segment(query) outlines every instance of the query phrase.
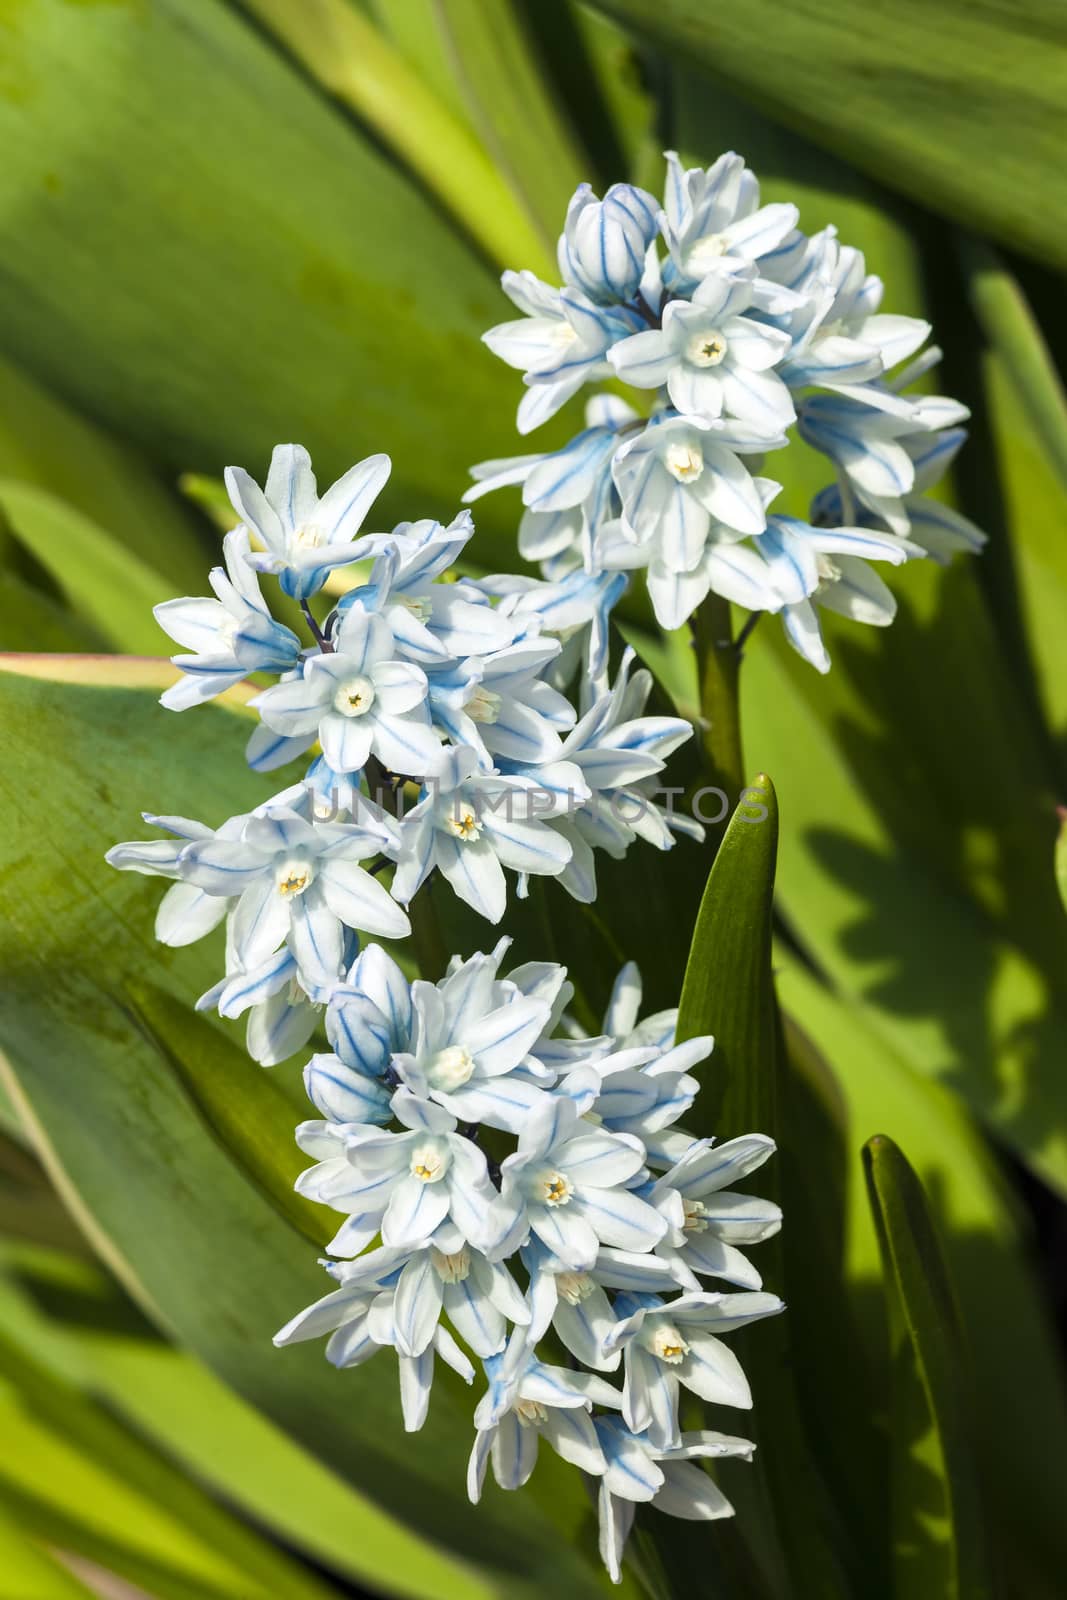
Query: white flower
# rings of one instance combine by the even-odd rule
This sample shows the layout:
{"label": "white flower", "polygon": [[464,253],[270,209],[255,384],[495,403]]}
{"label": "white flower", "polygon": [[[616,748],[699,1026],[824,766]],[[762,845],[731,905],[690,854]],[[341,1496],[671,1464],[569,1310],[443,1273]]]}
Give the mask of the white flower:
{"label": "white flower", "polygon": [[225,570],[216,566],[208,577],[217,598],[184,598],[167,601],[153,608],[157,622],[180,646],[194,654],[173,656],[171,662],[182,670],[183,677],[161,695],[161,704],[178,711],[209,700],[254,672],[286,672],[297,666],[302,645],[294,632],[272,618],[260,592],[258,580],[248,563],[250,547],[247,528],[237,527],[225,535],[224,543]]}
{"label": "white flower", "polygon": [[565,282],[582,291],[596,303],[627,302],[636,294],[643,274],[647,250],[656,235],[659,209],[654,197],[642,189],[623,183],[611,185],[601,202],[585,182],[574,192],[568,207],[564,231],[558,242],[558,267]]}
{"label": "white flower", "polygon": [[[480,1248],[490,1230],[490,1207],[497,1194],[489,1179],[485,1155],[473,1141],[457,1132],[457,1120],[435,1103],[421,1100],[402,1087],[393,1095],[392,1110],[406,1131],[400,1133],[369,1126],[338,1125],[326,1161],[304,1173],[296,1185],[301,1193],[359,1219],[362,1232],[376,1221],[384,1244],[401,1250],[426,1244],[439,1226],[449,1219],[465,1242]],[[316,1137],[329,1131],[329,1125],[310,1124],[307,1129]]]}
{"label": "white flower", "polygon": [[332,568],[358,560],[371,549],[368,540],[353,542],[370,507],[389,476],[391,465],[388,455],[372,456],[354,466],[320,498],[307,450],[297,445],[280,445],[275,448],[265,486],[261,489],[243,468],[227,467],[225,481],[235,511],[265,548],[246,557],[258,571],[277,573],[283,592],[301,601],[319,590]]}
{"label": "white flower", "polygon": [[521,1239],[531,1230],[571,1271],[589,1271],[602,1244],[633,1252],[650,1251],[666,1231],[666,1223],[648,1203],[638,1198],[628,1187],[643,1170],[643,1151],[639,1141],[606,1133],[580,1118],[571,1100],[555,1098],[545,1109],[531,1116],[519,1134],[517,1151],[501,1163],[500,1236]]}
{"label": "white flower", "polygon": [[433,731],[426,702],[427,678],[421,667],[397,658],[393,635],[385,619],[353,607],[338,620],[332,639],[332,649],[305,659],[302,676],[267,689],[252,701],[267,726],[291,739],[320,740],[327,765],[336,773],[359,773],[373,754],[388,771],[421,776],[433,768],[440,754],[440,742]]}
{"label": "white flower", "polygon": [[523,639],[479,660],[471,659],[464,664],[461,689],[434,699],[435,721],[454,742],[476,750],[482,770],[492,770],[495,758],[525,765],[538,765],[558,760],[561,755],[560,731],[573,727],[576,717],[573,705],[541,676],[560,653],[559,639],[531,637]]}
{"label": "white flower", "polygon": [[619,1405],[619,1394],[597,1376],[543,1364],[528,1346],[526,1332],[519,1327],[512,1335],[505,1353],[483,1362],[490,1386],[475,1411],[476,1436],[468,1467],[468,1494],[475,1504],[480,1500],[487,1465],[491,1457],[497,1483],[505,1490],[516,1490],[527,1482],[536,1464],[539,1436],[543,1436],[555,1451],[565,1460],[594,1475],[602,1473],[606,1465],[590,1414],[592,1403]]}
{"label": "white flower", "polygon": [[569,814],[552,823],[571,845],[571,858],[559,881],[577,899],[590,903],[596,896],[594,849],[601,848],[620,859],[637,836],[663,850],[673,846],[672,822],[646,790],[665,767],[667,755],[692,736],[692,725],[682,718],[642,716],[653,681],[646,668],[630,675],[635,653],[627,647],[613,688],[598,699],[562,744],[565,766],[577,770],[589,798],[570,807]]}
{"label": "white flower", "polygon": [[[491,922],[498,923],[506,907],[505,866],[522,873],[557,876],[570,860],[571,846],[538,817],[546,796],[535,782],[477,772],[477,753],[466,746],[447,750],[438,771],[428,782],[425,795],[402,822],[402,847],[392,891],[400,902],[407,905],[435,866],[439,868],[458,896]],[[572,769],[574,792],[585,793],[579,774]]]}
{"label": "white flower", "polygon": [[785,360],[791,346],[790,335],[743,315],[752,304],[752,276],[714,272],[704,279],[689,301],[671,300],[664,309],[661,327],[640,332],[614,345],[608,356],[620,379],[642,389],[666,387],[671,403],[680,413],[707,418],[732,417],[774,435],[796,420],[791,396],[783,380],[770,369]]}
{"label": "white flower", "polygon": [[737,1246],[757,1244],[779,1232],[782,1216],[777,1204],[726,1187],[762,1166],[775,1150],[774,1140],[760,1134],[740,1136],[716,1147],[710,1140],[698,1141],[656,1184],[648,1197],[654,1204],[660,1196],[681,1196],[683,1216],[656,1248],[663,1259],[682,1269],[680,1280],[698,1288],[694,1273],[722,1278],[745,1289],[761,1289],[763,1280]]}
{"label": "white flower", "polygon": [[759,184],[741,156],[728,151],[707,169],[683,169],[676,152],[666,151],[667,175],[662,231],[670,253],[669,270],[664,274],[671,287],[684,291],[697,285],[715,270],[759,261],[761,269],[780,281],[800,239],[795,232],[798,215],[796,205],[781,203],[759,207]]}
{"label": "white flower", "polygon": [[181,876],[211,896],[238,897],[233,916],[232,934],[235,953],[243,969],[256,967],[286,939],[295,957],[301,984],[312,998],[324,997],[337,981],[344,950],[344,928],[356,929],[387,938],[404,938],[410,931],[409,919],[384,888],[359,862],[399,843],[394,832],[355,825],[310,823],[288,806],[277,805],[247,820],[238,838],[227,837],[224,831],[191,842],[180,857]]}
{"label": "white flower", "polygon": [[634,1521],[636,1503],[649,1503],[662,1513],[687,1520],[711,1520],[733,1515],[733,1507],[707,1473],[692,1463],[696,1459],[732,1457],[750,1460],[756,1447],[749,1441],[707,1430],[681,1433],[678,1445],[670,1450],[655,1450],[646,1435],[632,1433],[620,1419],[609,1416],[596,1418],[597,1434],[607,1466],[600,1480],[598,1500],[600,1554],[613,1583],[620,1583],[623,1551]]}
{"label": "white flower", "polygon": [[623,1316],[606,1339],[607,1350],[624,1350],[625,1377],[622,1411],[627,1426],[634,1433],[648,1432],[649,1442],[657,1449],[672,1449],[679,1441],[678,1412],[679,1386],[684,1386],[708,1402],[748,1409],[753,1404],[748,1382],[735,1355],[717,1336],[785,1309],[778,1297],[763,1293],[710,1294],[688,1293],[666,1303],[653,1296],[629,1297],[615,1306]]}
{"label": "white flower", "polygon": [[338,613],[342,618],[354,607],[383,616],[393,635],[399,655],[430,671],[458,659],[502,649],[516,638],[517,629],[491,607],[484,596],[470,581],[442,582],[443,576],[461,555],[475,528],[470,513],[463,511],[447,527],[429,519],[400,524],[389,534],[373,538],[377,553],[367,582],[348,591],[338,602]]}
{"label": "white flower", "polygon": [[407,1354],[397,1330],[396,1303],[398,1296],[397,1286],[387,1287],[387,1280],[396,1273],[397,1252],[380,1251],[369,1272],[359,1271],[360,1262],[349,1278],[347,1267],[330,1267],[343,1284],[296,1316],[273,1337],[277,1347],[331,1334],[326,1347],[327,1359],[336,1367],[347,1368],[361,1364],[386,1347],[397,1351],[402,1411],[407,1432],[419,1431],[426,1420],[432,1383],[435,1352],[468,1383],[474,1382],[474,1367],[445,1327],[434,1328],[429,1344],[416,1355]]}
{"label": "white flower", "polygon": [[518,1132],[530,1115],[548,1103],[543,1090],[516,1073],[543,1031],[551,1009],[547,1000],[522,995],[511,989],[503,1003],[493,980],[495,961],[479,955],[437,986],[418,980],[412,986],[413,1021],[411,1053],[394,1055],[391,1066],[412,1093],[435,1101],[460,1120]]}
{"label": "white flower", "polygon": [[531,272],[504,273],[501,286],[524,315],[523,319],[499,325],[482,336],[486,345],[509,365],[523,371],[529,391],[519,406],[517,424],[519,433],[527,434],[549,418],[588,381],[611,375],[606,355],[612,346],[641,325],[635,313],[596,305],[577,288],[553,289],[540,282]]}

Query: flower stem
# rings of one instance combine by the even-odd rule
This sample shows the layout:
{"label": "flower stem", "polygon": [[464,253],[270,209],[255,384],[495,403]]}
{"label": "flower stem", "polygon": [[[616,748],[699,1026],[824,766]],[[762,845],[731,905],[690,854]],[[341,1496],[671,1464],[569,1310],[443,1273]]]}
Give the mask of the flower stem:
{"label": "flower stem", "polygon": [[706,779],[726,792],[732,812],[743,787],[743,765],[739,703],[739,680],[740,652],[733,636],[729,602],[712,593],[703,601],[692,619],[693,640],[696,653]]}

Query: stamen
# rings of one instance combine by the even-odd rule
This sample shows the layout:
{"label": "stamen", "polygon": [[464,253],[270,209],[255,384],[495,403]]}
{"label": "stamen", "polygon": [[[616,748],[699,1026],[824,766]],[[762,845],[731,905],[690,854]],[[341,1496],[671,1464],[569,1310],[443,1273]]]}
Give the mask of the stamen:
{"label": "stamen", "polygon": [[442,1050],[433,1057],[427,1069],[427,1078],[433,1087],[444,1092],[449,1092],[465,1084],[471,1077],[475,1064],[472,1056],[463,1046],[453,1045]]}
{"label": "stamen", "polygon": [[412,1153],[410,1168],[411,1173],[424,1183],[433,1183],[442,1179],[447,1172],[450,1160],[450,1153],[446,1144],[441,1141],[431,1139],[420,1142]]}
{"label": "stamen", "polygon": [[694,446],[675,442],[668,445],[664,458],[667,469],[679,482],[688,483],[695,481],[701,474],[704,468],[703,456]]}
{"label": "stamen", "polygon": [[435,1247],[431,1247],[431,1260],[439,1278],[445,1283],[458,1283],[466,1280],[470,1272],[471,1262],[469,1249],[465,1245],[459,1252],[448,1254],[440,1251]]}
{"label": "stamen", "polygon": [[541,1402],[524,1399],[519,1399],[513,1407],[521,1426],[536,1426],[547,1421],[548,1414],[547,1407]]}
{"label": "stamen", "polygon": [[368,678],[362,675],[356,675],[341,682],[333,695],[333,706],[336,711],[345,716],[351,718],[363,716],[370,710],[376,698],[374,686]]}
{"label": "stamen", "polygon": [[556,1284],[559,1297],[572,1306],[578,1304],[592,1294],[596,1286],[591,1276],[583,1272],[568,1272],[557,1275]]}
{"label": "stamen", "polygon": [[656,1327],[649,1344],[652,1353],[665,1363],[672,1365],[680,1364],[688,1353],[689,1348],[677,1329],[668,1324],[659,1323]]}
{"label": "stamen", "polygon": [[573,1186],[563,1173],[557,1171],[544,1173],[539,1183],[540,1197],[543,1203],[554,1207],[568,1204],[573,1194]]}
{"label": "stamen", "polygon": [[287,898],[303,894],[314,878],[314,870],[310,862],[299,860],[288,860],[278,869],[276,877],[276,886],[280,894]]}
{"label": "stamen", "polygon": [[463,802],[457,802],[450,807],[445,824],[453,835],[463,842],[474,842],[481,836],[481,825],[473,806]]}
{"label": "stamen", "polygon": [[690,341],[687,350],[687,358],[692,364],[702,368],[712,367],[721,363],[727,352],[727,341],[720,332],[713,331],[695,335]]}
{"label": "stamen", "polygon": [[485,724],[495,724],[498,720],[502,704],[502,696],[478,684],[463,707],[474,722]]}
{"label": "stamen", "polygon": [[706,1219],[706,1207],[700,1200],[683,1199],[683,1205],[684,1215],[683,1230],[688,1233],[700,1233],[706,1231],[709,1225]]}
{"label": "stamen", "polygon": [[327,543],[327,535],[324,529],[314,524],[303,524],[295,531],[292,542],[297,547],[303,549],[310,549],[319,548]]}

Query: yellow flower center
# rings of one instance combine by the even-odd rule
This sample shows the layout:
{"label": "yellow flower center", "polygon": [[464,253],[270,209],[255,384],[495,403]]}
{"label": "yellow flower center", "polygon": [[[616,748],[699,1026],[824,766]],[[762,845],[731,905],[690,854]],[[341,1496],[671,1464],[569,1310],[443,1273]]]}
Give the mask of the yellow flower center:
{"label": "yellow flower center", "polygon": [[578,1304],[590,1295],[595,1287],[594,1279],[587,1273],[560,1273],[555,1280],[559,1297],[569,1304],[574,1305]]}
{"label": "yellow flower center", "polygon": [[303,549],[313,549],[322,547],[327,541],[327,534],[320,526],[313,524],[303,524],[295,531],[292,542],[297,547]]}
{"label": "yellow flower center", "polygon": [[727,342],[721,333],[709,332],[696,335],[690,340],[687,350],[687,358],[693,365],[703,368],[715,366],[721,363],[727,352]]}
{"label": "yellow flower center", "polygon": [[458,1283],[466,1280],[469,1275],[471,1263],[469,1250],[464,1246],[459,1252],[448,1254],[440,1251],[435,1247],[431,1247],[431,1259],[438,1277],[445,1283]]}
{"label": "yellow flower center", "polygon": [[276,876],[276,886],[279,893],[287,898],[303,894],[313,879],[314,873],[310,863],[298,860],[291,860],[285,862],[278,870]]}
{"label": "yellow flower center", "polygon": [[688,1352],[689,1348],[677,1329],[668,1324],[659,1323],[653,1333],[650,1343],[651,1352],[665,1363],[672,1365],[680,1364]]}
{"label": "yellow flower center", "polygon": [[520,1423],[525,1426],[535,1426],[547,1421],[548,1412],[546,1406],[540,1402],[531,1400],[521,1399],[516,1402],[514,1409]]}
{"label": "yellow flower center", "polygon": [[464,707],[468,714],[476,723],[489,724],[497,723],[502,703],[501,696],[479,684],[474,690]]}
{"label": "yellow flower center", "polygon": [[692,445],[676,442],[669,445],[665,453],[665,464],[667,469],[676,480],[683,483],[693,482],[701,476],[704,466],[702,454]]}
{"label": "yellow flower center", "polygon": [[433,1057],[427,1069],[427,1078],[433,1087],[444,1092],[448,1092],[465,1084],[470,1078],[473,1072],[475,1063],[471,1055],[463,1046],[453,1045],[442,1050]]}
{"label": "yellow flower center", "polygon": [[708,1224],[706,1217],[706,1209],[703,1203],[698,1200],[685,1199],[683,1203],[684,1215],[683,1230],[690,1233],[699,1233],[707,1230]]}
{"label": "yellow flower center", "polygon": [[573,1186],[564,1174],[558,1171],[543,1174],[539,1185],[541,1202],[553,1207],[566,1205],[573,1196]]}
{"label": "yellow flower center", "polygon": [[433,1183],[442,1179],[448,1170],[449,1154],[447,1147],[432,1139],[421,1142],[414,1150],[411,1159],[410,1172],[423,1183]]}
{"label": "yellow flower center", "polygon": [[370,679],[362,675],[356,675],[341,682],[334,693],[333,704],[335,710],[346,717],[352,718],[364,716],[371,708],[376,698],[374,687]]}
{"label": "yellow flower center", "polygon": [[457,802],[450,807],[446,824],[450,832],[462,842],[473,842],[481,837],[481,826],[474,808],[466,802]]}
{"label": "yellow flower center", "polygon": [[688,252],[688,264],[690,272],[702,276],[714,270],[718,262],[729,250],[729,243],[722,235],[710,234],[699,240]]}

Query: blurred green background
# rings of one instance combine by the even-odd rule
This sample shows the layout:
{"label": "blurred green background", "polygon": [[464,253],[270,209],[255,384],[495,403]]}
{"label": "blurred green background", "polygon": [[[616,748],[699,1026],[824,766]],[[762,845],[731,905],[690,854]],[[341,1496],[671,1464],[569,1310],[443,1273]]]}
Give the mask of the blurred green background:
{"label": "blurred green background", "polygon": [[[57,657],[163,654],[151,604],[202,588],[219,543],[214,486],[227,462],[261,475],[276,441],[300,440],[325,482],[372,450],[392,454],[388,516],[452,515],[474,461],[514,452],[518,381],[478,341],[508,311],[496,278],[505,265],[553,275],[554,243],[573,187],[629,178],[659,190],[665,146],[704,166],[729,147],[745,153],[771,199],[795,199],[807,231],[833,221],[887,283],[886,309],[930,316],[946,357],[938,385],[973,407],[972,438],[945,493],[991,536],[982,558],[894,574],[901,614],[888,632],[830,626],[833,673],[821,680],[763,623],[741,669],[746,767],[773,775],[780,811],[773,955],[740,913],[776,864],[723,853],[716,868],[729,917],[705,950],[721,1002],[748,952],[775,970],[785,1029],[775,1039],[710,1016],[734,1047],[713,1061],[723,1138],[743,1130],[743,1074],[774,1073],[786,1231],[768,1282],[791,1306],[768,1366],[759,1469],[731,1491],[742,1513],[730,1528],[663,1523],[638,1536],[624,1594],[1055,1600],[1067,1590],[1065,1327],[1067,1323],[1067,926],[1053,866],[1058,800],[1067,798],[1067,402],[1062,388],[1067,18],[1060,0],[807,0],[602,0],[0,0],[0,649],[37,658],[3,663],[0,1189],[0,1595],[319,1600],[345,1594],[480,1597],[598,1593],[592,1503],[570,1469],[544,1463],[525,1494],[465,1506],[469,1397],[439,1384],[427,1432],[404,1438],[388,1378],[330,1371],[314,1347],[276,1355],[269,1334],[319,1290],[314,1246],[280,1210],[278,1176],[300,1168],[282,1133],[301,1113],[296,1064],[265,1078],[220,1031],[171,1007],[130,1015],[139,983],[189,1004],[211,978],[213,955],[153,947],[153,885],[106,874],[103,849],[136,833],[142,807],[220,818],[265,796],[242,768],[231,709],[166,722],[152,665]],[[518,935],[579,965],[589,1005],[602,1007],[616,960],[647,951],[649,1001],[677,999],[708,859],[692,845],[606,874],[596,917],[586,924],[550,885]],[[636,605],[625,629],[684,714],[697,713],[687,643],[656,638]],[[485,570],[513,567],[517,496],[482,501],[472,556]],[[918,1199],[869,1138],[895,1139],[921,1180],[933,1228],[914,1222]],[[820,469],[796,446],[786,508],[803,513]],[[574,406],[543,431],[549,447],[575,430]]]}

